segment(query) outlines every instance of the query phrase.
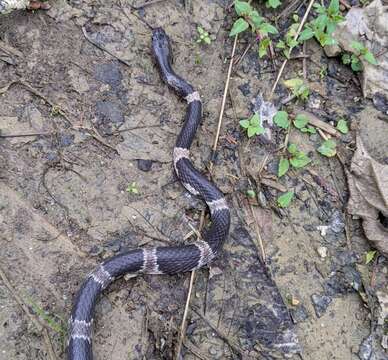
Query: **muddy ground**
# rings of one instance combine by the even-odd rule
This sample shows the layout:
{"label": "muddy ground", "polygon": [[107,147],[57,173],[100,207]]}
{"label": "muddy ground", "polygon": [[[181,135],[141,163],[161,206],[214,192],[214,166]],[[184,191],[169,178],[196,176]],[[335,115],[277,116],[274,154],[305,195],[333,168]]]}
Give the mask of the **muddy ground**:
{"label": "muddy ground", "polygon": [[[55,1],[48,12],[16,12],[0,18],[0,39],[9,49],[0,59],[0,125],[3,135],[37,133],[42,135],[1,138],[0,210],[1,228],[0,264],[12,287],[12,291],[0,280],[0,359],[49,359],[48,346],[41,331],[31,321],[32,316],[46,327],[57,358],[65,358],[66,328],[73,298],[82,281],[95,265],[114,254],[140,246],[173,244],[192,241],[187,235],[198,226],[203,204],[188,194],[175,179],[172,169],[171,153],[186,107],[161,81],[150,52],[150,31],[142,19],[154,26],[162,26],[171,36],[175,58],[173,67],[200,91],[204,104],[204,119],[192,149],[193,159],[197,167],[206,171],[216,130],[232,42],[227,36],[234,16],[226,2],[196,0],[189,3],[166,1],[135,10],[124,1],[75,1]],[[183,359],[239,359],[239,348],[252,359],[285,357],[260,341],[265,328],[257,327],[262,311],[256,307],[267,295],[259,287],[263,271],[258,258],[261,252],[257,232],[258,223],[269,269],[289,311],[302,351],[294,357],[306,360],[357,360],[361,343],[370,333],[370,312],[357,291],[362,282],[356,266],[365,264],[365,252],[370,249],[359,222],[347,217],[345,208],[348,195],[344,171],[355,147],[355,135],[359,132],[376,160],[387,163],[387,123],[379,118],[384,114],[363,98],[356,76],[337,59],[327,59],[314,40],[307,43],[307,78],[312,94],[306,103],[289,103],[289,112],[304,108],[328,123],[345,116],[353,130],[339,141],[343,164],[336,157],[329,159],[320,156],[314,151],[321,141],[318,135],[308,136],[292,130],[290,140],[312,155],[313,163],[307,169],[293,172],[280,181],[284,187],[296,191],[296,198],[288,209],[280,211],[276,206],[277,190],[262,184],[257,176],[261,165],[266,164],[260,174],[276,179],[278,157],[275,151],[284,141],[284,134],[274,127],[270,141],[260,137],[248,142],[237,121],[251,115],[259,94],[268,94],[282,60],[259,59],[255,45],[234,69],[218,149],[213,178],[225,193],[233,209],[233,226],[223,254],[211,267],[197,272],[182,355]],[[93,345],[96,359],[171,359],[176,345],[191,275],[184,274],[173,277],[150,276],[117,280],[98,302]],[[215,40],[208,46],[195,44],[197,23],[209,30]],[[289,61],[283,79],[299,76],[302,71],[302,59]],[[238,39],[237,54],[241,55],[251,39],[249,34]],[[289,95],[281,83],[274,98],[277,103]],[[230,340],[226,340],[197,314],[198,310]],[[255,189],[259,200],[247,200],[246,189]],[[286,14],[278,22],[280,30],[289,24],[290,14]],[[134,183],[139,193],[127,192],[128,185]],[[16,293],[26,306],[26,313],[15,299]]]}

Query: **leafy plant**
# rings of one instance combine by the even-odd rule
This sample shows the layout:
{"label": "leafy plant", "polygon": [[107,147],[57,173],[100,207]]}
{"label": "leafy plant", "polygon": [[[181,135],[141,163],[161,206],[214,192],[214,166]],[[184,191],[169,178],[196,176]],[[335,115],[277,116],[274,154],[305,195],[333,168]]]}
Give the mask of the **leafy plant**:
{"label": "leafy plant", "polygon": [[289,28],[286,34],[285,35],[284,40],[280,40],[277,44],[276,47],[283,50],[283,54],[287,59],[291,53],[292,49],[298,45],[299,45],[299,43],[297,39],[295,39],[299,25],[300,25],[298,15],[294,14],[293,17],[294,22]]}
{"label": "leafy plant", "polygon": [[302,151],[298,150],[297,145],[295,144],[289,144],[289,145],[287,149],[289,154],[289,158],[282,157],[279,162],[278,171],[278,176],[279,178],[286,174],[288,172],[290,165],[294,168],[298,169],[303,167],[307,165],[311,162],[311,160],[307,155],[307,154]]}
{"label": "leafy plant", "polygon": [[309,93],[309,89],[302,79],[296,78],[292,79],[291,79],[284,81],[285,86],[290,89],[293,95],[300,99],[304,101],[308,99]]}
{"label": "leafy plant", "polygon": [[252,7],[250,3],[243,1],[236,0],[234,3],[234,7],[236,12],[239,17],[234,23],[231,30],[229,36],[234,36],[247,30],[251,27],[251,30],[257,37],[260,41],[259,48],[259,57],[264,56],[267,52],[267,50],[270,45],[271,41],[268,36],[270,34],[277,34],[278,32],[276,28],[268,22],[265,22],[263,17]]}
{"label": "leafy plant", "polygon": [[198,37],[197,42],[198,43],[204,43],[208,45],[210,45],[212,41],[208,32],[204,30],[201,26],[197,26]]}
{"label": "leafy plant", "polygon": [[305,25],[304,29],[301,33],[299,37],[299,41],[304,41],[314,37],[318,40],[321,45],[322,46],[335,44],[336,42],[332,35],[338,23],[342,22],[344,19],[340,13],[339,6],[339,0],[331,0],[329,5],[327,8],[319,4],[314,4],[315,9],[318,15],[315,19]]}
{"label": "leafy plant", "polygon": [[293,123],[294,123],[294,126],[302,132],[311,133],[309,134],[314,134],[316,133],[316,129],[312,126],[308,124],[309,122],[309,120],[307,116],[303,114],[297,114]]}
{"label": "leafy plant", "polygon": [[294,144],[290,144],[288,147],[288,151],[291,155],[290,159],[289,160],[291,165],[295,168],[301,168],[305,166],[311,162],[311,160],[307,155],[307,154],[302,151],[298,150],[297,146]]}
{"label": "leafy plant", "polygon": [[139,191],[137,187],[136,182],[131,182],[133,183],[129,184],[126,190],[128,193],[135,194],[139,194]]}
{"label": "leafy plant", "polygon": [[322,143],[322,144],[317,150],[318,152],[327,157],[332,157],[336,155],[336,144],[334,140],[330,139],[326,140]]}
{"label": "leafy plant", "polygon": [[250,119],[245,119],[240,121],[240,126],[245,129],[246,129],[247,133],[247,136],[250,138],[255,135],[259,135],[263,133],[264,132],[264,128],[260,125],[260,120],[259,116],[256,112]]}
{"label": "leafy plant", "polygon": [[362,43],[355,41],[351,42],[351,46],[354,50],[353,54],[346,53],[342,55],[342,62],[345,64],[350,64],[353,71],[358,72],[363,70],[361,59],[363,59],[371,64],[376,65],[378,64],[374,56]]}
{"label": "leafy plant", "polygon": [[284,208],[289,206],[294,196],[294,192],[293,191],[289,191],[279,196],[277,200],[277,203],[279,207]]}

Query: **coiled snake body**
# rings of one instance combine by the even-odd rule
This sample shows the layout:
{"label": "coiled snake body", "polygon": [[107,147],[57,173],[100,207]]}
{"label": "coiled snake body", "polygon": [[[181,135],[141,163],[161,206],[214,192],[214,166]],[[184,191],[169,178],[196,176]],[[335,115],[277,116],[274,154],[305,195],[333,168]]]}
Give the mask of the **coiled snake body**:
{"label": "coiled snake body", "polygon": [[74,304],[69,322],[69,333],[68,356],[69,360],[89,360],[93,358],[91,338],[94,309],[99,294],[112,282],[119,277],[127,273],[164,274],[174,274],[189,271],[200,268],[212,260],[220,250],[224,241],[228,235],[230,223],[230,211],[222,192],[193,166],[189,158],[189,149],[192,143],[201,120],[202,112],[202,104],[198,93],[187,81],[176,75],[171,66],[172,53],[168,37],[162,28],[153,29],[152,38],[152,49],[162,77],[165,83],[181,97],[187,101],[188,105],[184,124],[177,139],[173,154],[173,161],[176,174],[182,184],[191,194],[201,197],[206,203],[209,208],[211,216],[211,225],[202,234],[202,239],[188,245],[180,246],[137,249],[113,257],[104,262],[87,277],[78,293]]}

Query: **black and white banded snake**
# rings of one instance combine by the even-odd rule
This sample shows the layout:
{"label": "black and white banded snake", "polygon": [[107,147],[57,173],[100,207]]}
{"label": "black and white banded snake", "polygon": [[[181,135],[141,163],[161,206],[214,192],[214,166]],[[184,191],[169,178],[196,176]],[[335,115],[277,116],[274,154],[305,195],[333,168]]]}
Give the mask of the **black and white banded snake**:
{"label": "black and white banded snake", "polygon": [[185,99],[188,105],[184,124],[178,136],[173,153],[173,161],[176,174],[183,186],[192,194],[200,197],[205,201],[210,211],[211,219],[211,224],[202,234],[202,239],[188,245],[180,246],[148,248],[141,248],[120,254],[107,260],[97,267],[86,279],[77,294],[69,321],[69,333],[68,356],[69,360],[89,360],[93,359],[92,346],[92,330],[94,310],[97,299],[104,289],[117,278],[127,273],[150,274],[173,274],[191,271],[200,268],[211,261],[219,252],[229,232],[230,222],[230,211],[222,192],[193,166],[189,158],[189,151],[202,117],[202,104],[198,92],[187,82],[175,73],[171,66],[172,52],[168,36],[163,29],[157,28],[152,31],[152,49],[161,75],[165,83],[181,97]]}

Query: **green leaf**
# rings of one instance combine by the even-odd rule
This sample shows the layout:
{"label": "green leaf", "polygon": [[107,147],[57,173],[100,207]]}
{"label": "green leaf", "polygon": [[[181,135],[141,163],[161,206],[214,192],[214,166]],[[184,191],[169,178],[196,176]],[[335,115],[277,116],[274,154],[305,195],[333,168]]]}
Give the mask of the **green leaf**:
{"label": "green leaf", "polygon": [[283,40],[281,40],[276,44],[276,48],[283,49],[287,48],[286,47],[286,45]]}
{"label": "green leaf", "polygon": [[315,128],[309,125],[308,126],[301,129],[300,130],[300,131],[305,133],[316,134],[316,132],[317,132]]}
{"label": "green leaf", "polygon": [[289,163],[288,159],[284,158],[281,158],[279,162],[278,172],[278,176],[279,178],[286,174],[289,169]]}
{"label": "green leaf", "polygon": [[301,168],[305,166],[311,162],[311,160],[304,152],[298,151],[295,156],[293,156],[290,160],[291,165],[295,168]]}
{"label": "green leaf", "polygon": [[348,126],[346,120],[342,119],[340,119],[337,124],[336,126],[337,130],[339,130],[341,133],[346,134],[349,132]]}
{"label": "green leaf", "polygon": [[305,28],[300,34],[298,38],[298,40],[303,41],[305,41],[312,38],[315,34],[313,30],[310,28]]}
{"label": "green leaf", "polygon": [[258,113],[256,113],[251,117],[250,122],[250,124],[256,126],[260,126],[260,119]]}
{"label": "green leaf", "polygon": [[206,36],[204,39],[204,42],[209,45],[211,44],[211,40],[210,37]]}
{"label": "green leaf", "polygon": [[284,81],[285,86],[288,88],[294,89],[300,87],[302,84],[303,86],[303,80],[298,78],[293,78],[295,79],[291,79]]}
{"label": "green leaf", "polygon": [[363,67],[361,62],[358,58],[353,55],[352,54],[351,61],[351,67],[353,71],[357,72],[362,71]]}
{"label": "green leaf", "polygon": [[255,135],[259,135],[263,133],[264,132],[264,128],[263,128],[259,125],[257,126],[250,126],[247,131],[247,134],[249,138]]}
{"label": "green leaf", "polygon": [[326,140],[322,143],[322,144],[317,150],[318,152],[327,157],[332,157],[336,155],[336,144],[334,140],[330,139]]}
{"label": "green leaf", "polygon": [[371,64],[375,65],[379,64],[378,63],[373,54],[368,50],[363,56],[365,60]]}
{"label": "green leaf", "polygon": [[364,45],[361,43],[357,41],[352,41],[351,43],[351,47],[355,50],[359,51],[360,52],[364,49]]}
{"label": "green leaf", "polygon": [[268,23],[264,23],[260,25],[260,31],[263,35],[267,35],[269,33],[273,34],[277,34],[278,32],[278,31],[275,27]]}
{"label": "green leaf", "polygon": [[290,144],[289,144],[288,148],[288,152],[293,155],[297,153],[298,150],[296,145],[292,143]]}
{"label": "green leaf", "polygon": [[251,5],[247,2],[239,1],[238,0],[234,2],[234,6],[237,14],[240,16],[244,14],[245,15],[249,14],[252,10],[252,9]]}
{"label": "green leaf", "polygon": [[230,36],[234,36],[244,31],[249,28],[249,26],[248,22],[241,18],[237,19],[233,25],[233,26],[229,35]]}
{"label": "green leaf", "polygon": [[239,122],[241,127],[245,128],[246,130],[250,125],[250,121],[249,119],[245,119],[243,120],[242,120]]}
{"label": "green leaf", "polygon": [[253,10],[249,15],[249,17],[251,21],[254,26],[255,30],[258,29],[264,20],[259,14],[256,10]]}
{"label": "green leaf", "polygon": [[271,40],[267,37],[260,41],[259,46],[259,58],[261,58],[267,54],[267,50],[270,44]]}
{"label": "green leaf", "polygon": [[307,116],[303,114],[297,114],[295,119],[294,122],[294,126],[299,129],[305,128],[306,126],[309,122],[309,120]]}
{"label": "green leaf", "polygon": [[256,194],[257,193],[253,190],[250,189],[246,191],[246,195],[250,198],[255,198]]}
{"label": "green leaf", "polygon": [[278,197],[277,202],[278,206],[282,208],[285,208],[289,206],[294,196],[294,192],[293,191],[289,191],[283,194]]}
{"label": "green leaf", "polygon": [[267,7],[274,8],[274,9],[281,5],[281,2],[278,0],[267,0],[266,5]]}
{"label": "green leaf", "polygon": [[374,258],[377,252],[376,250],[371,250],[373,251],[368,251],[366,254],[366,259],[365,264],[369,264]]}
{"label": "green leaf", "polygon": [[331,14],[335,14],[339,12],[339,0],[331,0],[330,4],[328,8],[328,13]]}
{"label": "green leaf", "polygon": [[286,129],[289,127],[290,123],[288,119],[288,115],[286,111],[280,111],[278,112],[277,112],[273,119],[276,125],[284,129]]}

